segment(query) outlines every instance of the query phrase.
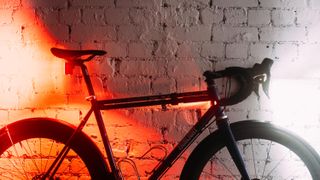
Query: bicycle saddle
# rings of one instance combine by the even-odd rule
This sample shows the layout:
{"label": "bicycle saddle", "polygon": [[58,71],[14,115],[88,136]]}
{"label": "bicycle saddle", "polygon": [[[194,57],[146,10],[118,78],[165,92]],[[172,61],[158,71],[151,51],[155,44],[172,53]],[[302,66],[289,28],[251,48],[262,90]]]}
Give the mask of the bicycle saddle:
{"label": "bicycle saddle", "polygon": [[[56,48],[52,48],[50,49],[53,55],[59,58],[61,58],[67,60],[83,60],[80,58],[83,56],[88,56],[93,57],[99,55],[97,56],[101,56],[107,53],[105,52],[107,51],[99,50],[74,50],[62,49]],[[93,58],[85,58],[87,59],[83,59],[84,61],[92,59]]]}

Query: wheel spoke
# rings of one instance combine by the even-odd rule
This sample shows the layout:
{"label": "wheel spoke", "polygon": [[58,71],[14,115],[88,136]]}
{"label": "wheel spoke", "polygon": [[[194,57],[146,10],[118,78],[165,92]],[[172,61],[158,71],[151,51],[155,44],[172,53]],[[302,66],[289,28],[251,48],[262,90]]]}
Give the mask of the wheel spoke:
{"label": "wheel spoke", "polygon": [[255,176],[257,178],[258,178],[256,166],[255,159],[254,147],[252,146],[254,146],[253,139],[250,139],[251,143],[251,149],[253,161]]}
{"label": "wheel spoke", "polygon": [[[268,145],[270,146],[268,146],[265,160],[263,168],[263,172],[261,176],[261,178],[264,178],[266,176],[264,175],[266,170],[267,165],[270,161],[270,154],[272,141],[271,140],[269,144]],[[267,175],[266,177],[268,177]]]}
{"label": "wheel spoke", "polygon": [[273,171],[275,171],[276,168],[280,166],[279,165],[283,162],[284,162],[290,151],[287,151],[289,152],[285,154],[281,159],[281,161],[280,159],[278,163],[277,161],[277,163],[270,171],[266,176],[267,177],[269,177],[271,173],[272,175]]}
{"label": "wheel spoke", "polygon": [[[51,142],[50,150],[49,148],[48,156],[50,156],[50,154],[51,154],[54,143],[53,139]],[[47,170],[48,163],[48,159],[45,164],[44,170]]]}
{"label": "wheel spoke", "polygon": [[[30,154],[26,156],[28,157],[26,158],[30,158],[36,169],[39,174],[41,172],[34,158],[33,157],[32,149],[31,148],[28,140],[25,141],[29,151],[29,153],[26,148],[25,150],[26,154]],[[39,157],[39,155],[35,155],[36,158],[40,157],[41,159],[41,153]]]}
{"label": "wheel spoke", "polygon": [[[6,128],[7,134],[10,140],[11,144],[12,145],[17,158],[20,160],[18,160],[22,168],[22,170],[23,172],[20,171],[19,168],[16,167],[16,164],[9,160],[11,164],[15,167],[14,168],[18,170],[18,172],[19,172],[28,179],[28,176],[23,166],[22,160],[18,157],[20,157],[15,144],[13,142],[9,129],[7,127],[6,125]],[[20,146],[22,145],[19,142]]]}
{"label": "wheel spoke", "polygon": [[[320,174],[319,172],[320,166],[318,161],[319,155],[307,144],[303,140],[287,131],[276,127],[268,123],[257,122],[253,121],[247,121],[243,122],[238,122],[230,125],[233,134],[238,146],[248,172],[250,179],[255,180],[266,180],[281,179],[296,180],[301,179],[305,180],[320,179]],[[207,169],[211,169],[212,174],[212,179],[219,179],[228,180],[239,179],[240,175],[226,147],[226,143],[222,135],[217,133],[212,133],[197,146],[189,158],[182,172],[182,179],[203,179],[201,173],[205,170],[207,174],[211,172]],[[204,174],[210,179],[210,175]]]}
{"label": "wheel spoke", "polygon": [[216,157],[217,160],[223,165],[224,169],[228,171],[231,175],[232,176],[237,179],[236,175],[233,173],[232,172],[230,169],[229,167],[228,169],[228,167],[223,161]]}

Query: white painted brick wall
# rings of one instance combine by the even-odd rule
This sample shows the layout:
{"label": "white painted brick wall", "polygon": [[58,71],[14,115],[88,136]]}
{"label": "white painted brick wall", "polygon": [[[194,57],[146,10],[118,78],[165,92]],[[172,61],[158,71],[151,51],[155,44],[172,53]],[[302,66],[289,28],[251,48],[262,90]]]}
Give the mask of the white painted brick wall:
{"label": "white painted brick wall", "polygon": [[[57,46],[76,49],[97,48],[108,51],[107,56],[88,64],[99,96],[104,97],[122,97],[159,94],[205,89],[202,74],[204,70],[221,69],[231,65],[250,66],[268,56],[276,60],[272,76],[275,80],[280,79],[300,78],[300,83],[311,79],[317,84],[320,76],[318,58],[320,35],[320,0],[162,0],[59,0],[53,1],[33,0],[29,1],[11,0],[2,0],[0,4],[0,67],[7,67],[0,70],[0,110],[1,124],[27,117],[42,116],[65,119],[77,124],[80,112],[87,112],[82,104],[87,105],[83,98],[87,94],[78,70],[72,77],[62,76],[64,64],[52,64],[57,60],[48,55],[50,46]],[[120,157],[131,156],[141,165],[139,170],[145,175],[144,170],[156,163],[152,158],[139,161],[136,157],[152,145],[161,144],[171,148],[187,129],[195,120],[195,112],[199,107],[186,110],[175,108],[163,111],[156,107],[133,110],[116,111],[121,114],[107,124],[111,129],[110,133],[117,153]],[[263,99],[258,102],[253,95],[245,102],[227,109],[232,121],[248,118],[268,119],[277,113],[270,105],[270,100]],[[20,65],[25,57],[34,60],[27,63],[37,68],[30,74],[22,69],[11,68]],[[167,175],[171,180],[178,175],[184,160]],[[317,120],[312,120],[312,126],[316,129],[320,126]],[[90,125],[88,133],[97,135]],[[313,138],[310,133],[306,138],[311,142]],[[139,129],[141,134],[134,133],[132,129]],[[320,148],[320,144],[314,143],[313,146]],[[312,116],[319,118],[319,112]],[[45,70],[37,74],[38,69]],[[304,128],[309,126],[305,121]],[[150,132],[147,136],[143,131]],[[130,144],[127,140],[129,134]]]}
{"label": "white painted brick wall", "polygon": [[270,24],[271,20],[270,14],[270,10],[264,9],[253,9],[248,11],[248,25],[253,26],[265,26]]}

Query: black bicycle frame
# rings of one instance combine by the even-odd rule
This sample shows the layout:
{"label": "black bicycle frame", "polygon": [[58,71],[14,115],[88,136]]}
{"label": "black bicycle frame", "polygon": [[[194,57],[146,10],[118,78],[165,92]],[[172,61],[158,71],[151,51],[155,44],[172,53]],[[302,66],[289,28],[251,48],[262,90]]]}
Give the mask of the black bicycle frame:
{"label": "black bicycle frame", "polygon": [[[211,81],[207,81],[208,87],[208,91],[201,91],[181,93],[175,93],[163,95],[138,97],[106,100],[97,100],[95,94],[92,83],[86,66],[82,63],[75,64],[80,66],[89,94],[88,100],[91,102],[92,106],[91,108],[79,125],[75,133],[83,128],[84,125],[87,121],[92,113],[94,113],[108,159],[109,166],[116,179],[122,179],[121,172],[117,166],[114,157],[103,119],[101,114],[101,110],[106,110],[137,107],[159,105],[167,105],[169,104],[176,105],[180,103],[211,101],[211,106],[207,111],[198,121],[166,158],[155,167],[149,179],[154,180],[160,179],[164,174],[196,139],[209,125],[214,117],[218,126],[218,130],[224,135],[225,139],[228,143],[227,147],[243,178],[248,180],[249,178],[244,165],[243,160],[236,145],[233,135],[229,126],[228,119],[219,103],[219,97],[215,88],[213,80]],[[52,164],[52,167],[57,166],[58,162]],[[61,154],[66,153],[66,152],[61,152]],[[66,151],[70,150],[66,148]],[[70,139],[71,142],[72,137]]]}

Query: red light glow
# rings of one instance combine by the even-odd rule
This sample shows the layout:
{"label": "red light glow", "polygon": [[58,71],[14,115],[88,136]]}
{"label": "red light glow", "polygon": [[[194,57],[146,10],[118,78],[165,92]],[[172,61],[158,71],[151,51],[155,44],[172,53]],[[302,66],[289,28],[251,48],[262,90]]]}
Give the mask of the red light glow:
{"label": "red light glow", "polygon": [[[63,67],[63,62],[54,60],[49,50],[54,43],[54,41],[46,30],[43,24],[36,20],[36,18],[34,10],[26,8],[19,8],[13,13],[14,23],[3,25],[0,29],[0,38],[1,42],[0,51],[0,67],[1,87],[0,106],[8,108],[21,108],[30,107],[37,104],[37,100],[43,101],[47,94],[51,94],[59,91],[59,86],[63,83],[63,79],[61,75],[61,71]],[[51,103],[49,101],[45,103]]]}
{"label": "red light glow", "polygon": [[[209,102],[211,101],[206,101],[204,102],[197,102],[185,103],[181,103],[177,105],[177,107],[182,108],[194,108],[207,109],[209,108],[211,103]],[[213,104],[216,105],[216,102]]]}

